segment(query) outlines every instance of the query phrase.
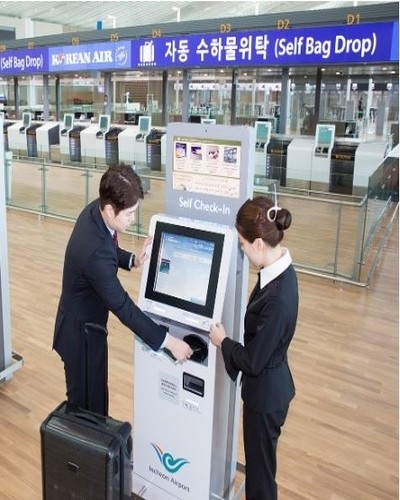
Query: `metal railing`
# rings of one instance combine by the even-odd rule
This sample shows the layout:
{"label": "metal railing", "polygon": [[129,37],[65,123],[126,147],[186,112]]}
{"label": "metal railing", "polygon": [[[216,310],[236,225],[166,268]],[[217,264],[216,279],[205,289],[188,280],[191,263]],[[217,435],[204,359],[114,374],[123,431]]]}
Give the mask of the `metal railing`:
{"label": "metal railing", "polygon": [[[278,187],[279,204],[292,212],[293,221],[290,230],[286,232],[284,242],[290,249],[297,271],[363,286],[368,286],[382,248],[398,215],[397,201],[393,189],[388,187],[393,170],[387,169],[383,163],[372,176],[365,196],[357,197],[300,189]],[[80,165],[75,166],[52,163],[42,159],[21,158],[6,162],[6,170],[7,206],[44,216],[74,221],[84,207],[97,196],[100,179],[105,170],[105,166]],[[160,172],[152,172],[148,169],[137,170],[148,187],[144,200],[140,206],[134,226],[129,230],[133,235],[141,237],[147,234],[151,215],[164,211],[165,189],[165,176]],[[255,185],[254,194],[270,195],[270,187]]]}

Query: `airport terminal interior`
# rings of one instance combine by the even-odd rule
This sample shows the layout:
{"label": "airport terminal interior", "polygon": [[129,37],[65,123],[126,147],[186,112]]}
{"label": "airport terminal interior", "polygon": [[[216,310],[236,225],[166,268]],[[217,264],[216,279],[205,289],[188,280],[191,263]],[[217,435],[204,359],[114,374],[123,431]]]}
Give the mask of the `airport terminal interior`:
{"label": "airport terminal interior", "polygon": [[[0,1],[0,323],[0,500],[134,499],[244,500],[246,483],[240,384],[228,379],[220,352],[207,337],[213,321],[230,325],[232,338],[241,341],[246,302],[257,280],[257,270],[251,267],[236,243],[235,214],[244,200],[261,195],[290,210],[293,221],[283,240],[292,257],[299,284],[299,312],[297,326],[288,354],[296,390],[278,445],[276,478],[280,500],[394,500],[399,498],[399,230],[399,3],[388,1],[83,1]],[[202,354],[184,363],[175,363],[164,353],[154,353],[112,314],[108,323],[109,416],[132,425],[132,453],[127,469],[117,467],[121,483],[116,497],[100,494],[100,468],[93,467],[97,483],[89,490],[79,489],[78,464],[67,458],[66,472],[56,472],[62,449],[51,450],[44,425],[53,410],[66,399],[63,363],[51,348],[67,243],[79,213],[98,196],[99,181],[109,166],[120,163],[131,165],[141,178],[144,194],[131,227],[119,237],[119,246],[138,254],[147,234],[153,235],[152,253],[143,268],[117,274],[128,295],[152,318],[183,338],[194,338]],[[166,280],[174,255],[192,264],[179,284]],[[94,464],[94,451],[84,457]]]}

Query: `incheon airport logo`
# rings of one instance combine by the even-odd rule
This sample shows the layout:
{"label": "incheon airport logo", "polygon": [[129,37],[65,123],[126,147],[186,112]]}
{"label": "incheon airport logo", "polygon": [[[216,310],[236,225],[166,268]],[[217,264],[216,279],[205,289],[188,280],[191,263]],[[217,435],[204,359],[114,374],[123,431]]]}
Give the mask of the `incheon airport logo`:
{"label": "incheon airport logo", "polygon": [[183,466],[189,463],[189,460],[182,458],[175,458],[169,453],[164,453],[160,447],[156,444],[150,443],[155,451],[160,462],[165,469],[170,473],[175,473],[179,471]]}

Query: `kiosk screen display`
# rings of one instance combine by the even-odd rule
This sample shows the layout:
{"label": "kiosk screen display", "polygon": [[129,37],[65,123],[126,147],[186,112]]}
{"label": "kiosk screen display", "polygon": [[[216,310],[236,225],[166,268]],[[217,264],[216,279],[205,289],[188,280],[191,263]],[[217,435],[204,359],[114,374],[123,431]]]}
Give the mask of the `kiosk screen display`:
{"label": "kiosk screen display", "polygon": [[209,318],[212,318],[222,258],[224,239],[224,233],[215,233],[201,229],[191,228],[159,221],[156,225],[145,294],[145,298]]}
{"label": "kiosk screen display", "polygon": [[107,132],[109,129],[109,125],[110,119],[109,115],[100,115],[99,121],[99,125],[100,131],[105,132]]}
{"label": "kiosk screen display", "polygon": [[270,125],[266,122],[257,122],[256,131],[256,139],[262,141],[266,142],[269,136],[269,129]]}
{"label": "kiosk screen display", "polygon": [[145,133],[149,131],[150,124],[149,117],[139,117],[139,131]]}
{"label": "kiosk screen display", "polygon": [[329,145],[332,143],[333,139],[333,129],[330,127],[320,126],[318,132],[318,136],[317,141],[318,139],[318,144],[323,145]]}
{"label": "kiosk screen display", "polygon": [[31,124],[31,115],[32,114],[24,112],[26,113],[23,113],[23,126],[26,128],[30,126]]}
{"label": "kiosk screen display", "polygon": [[64,128],[66,129],[70,129],[73,127],[74,115],[72,114],[65,114],[64,117]]}

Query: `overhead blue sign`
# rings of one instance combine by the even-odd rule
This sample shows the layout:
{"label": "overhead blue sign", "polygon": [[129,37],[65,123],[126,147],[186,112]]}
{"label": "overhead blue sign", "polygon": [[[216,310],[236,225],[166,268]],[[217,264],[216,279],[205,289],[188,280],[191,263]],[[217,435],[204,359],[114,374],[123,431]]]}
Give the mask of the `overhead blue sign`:
{"label": "overhead blue sign", "polygon": [[49,70],[52,72],[75,71],[118,69],[129,69],[131,62],[131,41],[120,41],[118,42],[113,42],[79,45],[68,46],[49,48]]}
{"label": "overhead blue sign", "polygon": [[398,61],[398,22],[306,28],[285,30],[261,31],[181,36],[132,41],[132,69],[140,69],[183,67],[248,66],[280,65],[362,63]]}
{"label": "overhead blue sign", "polygon": [[0,75],[13,75],[39,73],[44,73],[48,72],[48,48],[38,48],[36,49],[30,49],[14,51],[8,51],[0,52]]}

